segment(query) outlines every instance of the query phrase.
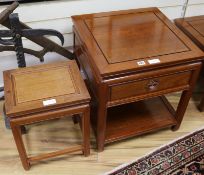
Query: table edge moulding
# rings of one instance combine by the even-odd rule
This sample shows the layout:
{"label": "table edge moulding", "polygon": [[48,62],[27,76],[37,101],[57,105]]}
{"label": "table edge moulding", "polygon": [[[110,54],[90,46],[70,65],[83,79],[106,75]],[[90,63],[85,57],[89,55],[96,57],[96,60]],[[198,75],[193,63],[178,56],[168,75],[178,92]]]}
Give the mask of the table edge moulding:
{"label": "table edge moulding", "polygon": [[189,37],[193,40],[192,41],[196,43],[198,47],[199,46],[204,52],[204,36],[201,37],[202,34],[190,23],[193,22],[200,20],[204,20],[204,15],[200,15],[202,16],[195,16],[191,17],[179,18],[174,20],[176,25]]}

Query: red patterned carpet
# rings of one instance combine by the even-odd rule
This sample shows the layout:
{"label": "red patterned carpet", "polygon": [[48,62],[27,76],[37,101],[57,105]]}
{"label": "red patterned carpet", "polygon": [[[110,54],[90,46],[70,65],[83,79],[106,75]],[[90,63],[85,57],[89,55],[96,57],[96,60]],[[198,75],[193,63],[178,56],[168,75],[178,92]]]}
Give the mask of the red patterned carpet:
{"label": "red patterned carpet", "polygon": [[106,173],[106,175],[204,175],[204,128],[187,135],[164,146],[146,156],[128,164],[122,165],[110,172]]}

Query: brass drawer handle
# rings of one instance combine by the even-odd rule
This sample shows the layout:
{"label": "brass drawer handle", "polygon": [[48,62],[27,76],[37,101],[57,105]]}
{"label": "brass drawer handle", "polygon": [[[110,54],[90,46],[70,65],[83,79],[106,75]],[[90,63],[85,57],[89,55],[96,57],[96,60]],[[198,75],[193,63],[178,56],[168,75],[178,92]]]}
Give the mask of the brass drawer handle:
{"label": "brass drawer handle", "polygon": [[158,86],[159,84],[159,80],[150,80],[147,84],[147,89],[151,90],[155,90]]}

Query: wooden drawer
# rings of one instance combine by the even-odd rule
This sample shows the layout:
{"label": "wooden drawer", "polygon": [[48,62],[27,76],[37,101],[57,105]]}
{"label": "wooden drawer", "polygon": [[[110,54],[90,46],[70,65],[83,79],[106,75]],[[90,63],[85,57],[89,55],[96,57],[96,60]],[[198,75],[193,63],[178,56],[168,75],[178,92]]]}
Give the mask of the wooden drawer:
{"label": "wooden drawer", "polygon": [[165,90],[168,94],[168,90],[177,90],[183,88],[183,89],[188,87],[190,79],[192,73],[191,69],[187,71],[179,72],[173,74],[173,73],[167,75],[163,75],[155,77],[142,79],[135,80],[126,82],[112,86],[111,85],[110,94],[110,99],[111,101],[118,100],[126,98],[134,97],[135,96],[148,95],[148,96],[152,93],[154,93]]}

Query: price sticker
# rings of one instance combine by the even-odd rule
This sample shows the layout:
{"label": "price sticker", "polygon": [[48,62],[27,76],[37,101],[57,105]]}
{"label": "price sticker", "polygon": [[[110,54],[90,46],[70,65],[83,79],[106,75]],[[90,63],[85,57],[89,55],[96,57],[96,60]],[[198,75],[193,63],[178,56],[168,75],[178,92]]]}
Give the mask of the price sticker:
{"label": "price sticker", "polygon": [[51,99],[43,101],[43,105],[46,106],[47,106],[51,105],[56,104],[56,99]]}
{"label": "price sticker", "polygon": [[158,59],[151,59],[147,61],[150,63],[148,64],[153,64],[160,63],[160,60]]}
{"label": "price sticker", "polygon": [[139,61],[136,63],[140,66],[147,64],[144,62],[146,61]]}

